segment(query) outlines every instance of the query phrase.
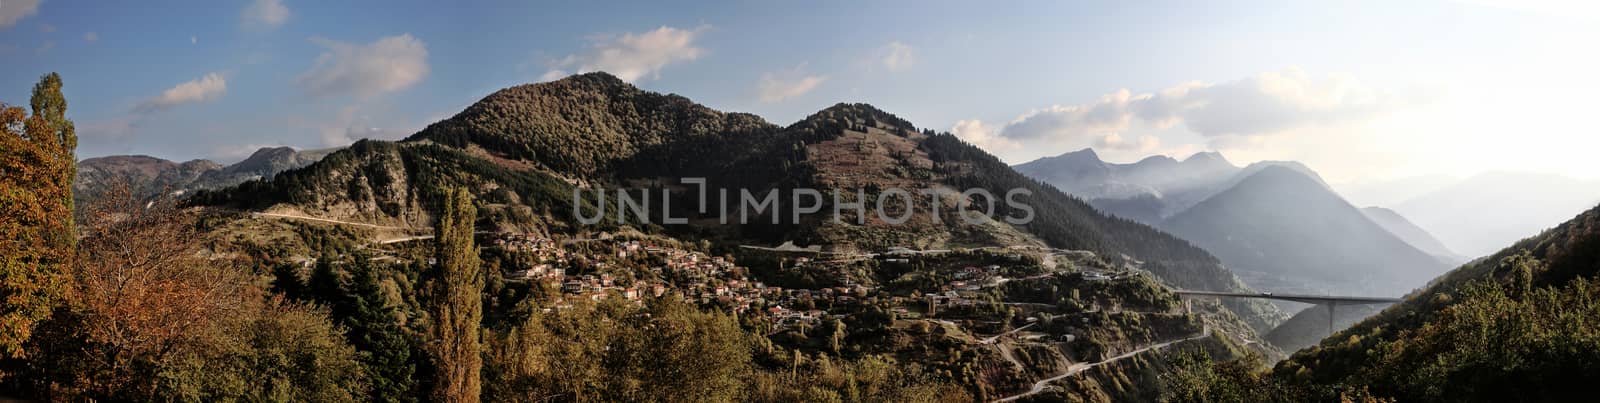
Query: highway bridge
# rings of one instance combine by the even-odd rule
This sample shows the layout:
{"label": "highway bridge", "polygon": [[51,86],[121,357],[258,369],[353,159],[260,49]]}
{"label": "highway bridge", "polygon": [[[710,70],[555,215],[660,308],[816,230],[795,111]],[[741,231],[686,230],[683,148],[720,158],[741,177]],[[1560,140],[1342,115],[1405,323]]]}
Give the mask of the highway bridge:
{"label": "highway bridge", "polygon": [[1327,308],[1329,317],[1328,322],[1328,334],[1331,335],[1335,329],[1334,324],[1335,307],[1339,305],[1355,305],[1392,304],[1402,302],[1403,298],[1379,297],[1337,296],[1298,294],[1289,294],[1265,292],[1226,292],[1183,290],[1174,289],[1173,292],[1182,297],[1250,298],[1279,300],[1319,305]]}

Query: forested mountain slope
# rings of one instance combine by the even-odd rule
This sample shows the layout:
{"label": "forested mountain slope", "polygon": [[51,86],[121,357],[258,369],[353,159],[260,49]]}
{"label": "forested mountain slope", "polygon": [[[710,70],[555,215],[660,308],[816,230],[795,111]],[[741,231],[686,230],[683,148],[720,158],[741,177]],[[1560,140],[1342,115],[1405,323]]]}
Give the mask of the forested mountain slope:
{"label": "forested mountain slope", "polygon": [[[426,227],[432,189],[449,185],[468,186],[484,206],[480,227],[546,231],[584,230],[575,222],[573,188],[588,189],[577,202],[587,210],[594,207],[593,189],[673,187],[673,217],[689,217],[689,225],[643,225],[678,237],[708,239],[720,244],[795,242],[828,245],[841,250],[879,250],[892,246],[939,247],[1031,244],[1090,251],[1148,270],[1180,288],[1238,290],[1245,287],[1211,255],[1189,243],[1142,224],[1103,215],[1084,202],[1021,175],[991,155],[948,134],[917,130],[909,122],[865,104],[838,104],[784,128],[772,125],[753,115],[717,112],[681,97],[643,91],[604,73],[590,73],[552,82],[507,88],[400,142],[363,141],[306,168],[191,199],[194,204],[221,205],[416,228]],[[869,209],[861,218],[852,213],[837,221],[820,217],[770,224],[772,214],[789,217],[789,203],[744,225],[718,225],[715,196],[708,213],[693,211],[699,200],[677,181],[682,177],[705,177],[710,189],[748,190],[759,195],[775,188],[786,202],[797,187],[862,191],[872,201],[886,188],[957,190],[980,187],[1002,196],[1010,189],[1026,189],[1036,218],[1024,225],[1005,224],[1001,217],[1024,215],[997,200],[995,212],[980,225],[967,225],[954,210],[956,203],[973,206],[984,201],[945,196],[942,217],[918,213],[906,224],[888,225]],[[1260,332],[1284,317],[1266,304],[1237,302],[1229,305]],[[917,211],[925,211],[931,200],[916,200]],[[832,212],[832,201],[825,197],[822,212]]]}
{"label": "forested mountain slope", "polygon": [[1329,338],[1279,364],[1273,376],[1327,398],[1332,391],[1363,387],[1375,395],[1396,397],[1404,401],[1561,401],[1589,395],[1592,377],[1600,367],[1600,285],[1595,276],[1600,273],[1600,208],[1589,210],[1560,225],[1444,275],[1398,304]]}

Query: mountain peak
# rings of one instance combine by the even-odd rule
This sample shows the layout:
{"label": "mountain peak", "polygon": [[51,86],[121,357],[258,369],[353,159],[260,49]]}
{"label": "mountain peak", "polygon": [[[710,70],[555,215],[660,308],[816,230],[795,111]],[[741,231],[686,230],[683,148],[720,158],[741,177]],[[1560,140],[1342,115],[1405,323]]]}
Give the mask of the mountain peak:
{"label": "mountain peak", "polygon": [[1231,167],[1235,166],[1219,152],[1215,151],[1209,151],[1205,152],[1198,152],[1183,160],[1181,164],[1190,165],[1198,165],[1214,166],[1221,165]]}
{"label": "mountain peak", "polygon": [[1075,161],[1086,161],[1103,162],[1095,151],[1091,148],[1085,148],[1080,150],[1064,153],[1055,157],[1048,157],[1048,159],[1057,159]]}
{"label": "mountain peak", "polygon": [[893,114],[866,103],[845,103],[841,102],[817,112],[800,121],[796,125],[813,125],[827,122],[858,124],[873,123],[876,127],[885,125],[895,128],[916,131],[915,125]]}

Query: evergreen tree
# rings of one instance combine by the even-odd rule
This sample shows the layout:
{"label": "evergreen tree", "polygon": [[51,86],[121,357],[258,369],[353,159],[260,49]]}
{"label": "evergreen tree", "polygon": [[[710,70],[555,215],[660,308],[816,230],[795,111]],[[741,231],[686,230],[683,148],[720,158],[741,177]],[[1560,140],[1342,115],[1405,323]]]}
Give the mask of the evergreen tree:
{"label": "evergreen tree", "polygon": [[411,392],[416,385],[414,377],[416,367],[411,354],[413,346],[396,321],[396,310],[388,304],[379,281],[376,269],[366,254],[357,254],[353,265],[349,266],[350,286],[348,293],[350,304],[350,316],[344,321],[349,329],[347,334],[353,346],[363,352],[360,358],[371,385],[371,400],[382,402],[405,402],[417,400]]}
{"label": "evergreen tree", "polygon": [[436,216],[435,234],[436,240],[434,288],[431,303],[431,349],[436,371],[431,399],[442,402],[479,402],[480,384],[480,372],[482,364],[480,335],[482,312],[481,292],[484,286],[484,280],[473,238],[476,213],[470,194],[464,188],[450,188],[445,191],[441,210]]}

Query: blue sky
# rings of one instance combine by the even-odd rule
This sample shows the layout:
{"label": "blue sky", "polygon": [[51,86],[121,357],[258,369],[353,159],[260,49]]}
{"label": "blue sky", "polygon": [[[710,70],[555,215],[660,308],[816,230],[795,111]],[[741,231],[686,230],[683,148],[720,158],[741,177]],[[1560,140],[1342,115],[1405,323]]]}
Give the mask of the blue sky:
{"label": "blue sky", "polygon": [[1360,182],[1429,174],[1467,175],[1491,169],[1520,169],[1594,178],[1600,167],[1587,154],[1600,146],[1587,112],[1600,88],[1595,51],[1600,13],[1581,2],[1209,2],[1009,2],[643,2],[600,4],[484,2],[238,0],[234,1],[134,2],[0,0],[0,100],[25,105],[29,86],[44,72],[61,72],[84,156],[137,153],[173,159],[212,158],[228,162],[266,144],[320,149],[365,137],[397,139],[500,88],[585,70],[606,69],[652,91],[678,93],[720,110],[753,112],[782,125],[837,102],[868,102],[929,128],[952,131],[1014,163],[1092,146],[1109,160],[1130,161],[1155,153],[1182,157],[1201,150],[1220,150],[1239,163],[1276,158],[1303,160],[1335,182]]}

